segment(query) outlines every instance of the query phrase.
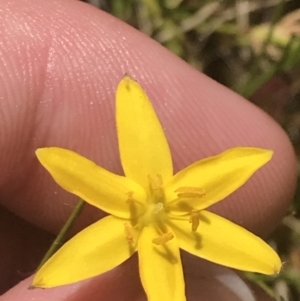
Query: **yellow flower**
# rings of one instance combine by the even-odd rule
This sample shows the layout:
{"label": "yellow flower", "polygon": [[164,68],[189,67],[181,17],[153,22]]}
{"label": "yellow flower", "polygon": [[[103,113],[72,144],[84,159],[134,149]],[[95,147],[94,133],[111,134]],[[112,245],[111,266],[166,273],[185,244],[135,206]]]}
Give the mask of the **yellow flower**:
{"label": "yellow flower", "polygon": [[39,160],[61,187],[83,199],[90,204],[111,214],[78,233],[44,264],[34,277],[33,286],[47,288],[73,283],[101,274],[112,269],[129,258],[134,252],[138,251],[140,277],[149,301],[186,301],[184,280],[179,248],[197,256],[213,262],[237,269],[268,274],[279,273],[281,266],[281,262],[277,254],[263,240],[237,225],[204,209],[223,199],[240,187],[260,168],[271,159],[273,151],[248,147],[232,148],[218,155],[194,163],[174,175],[169,147],[160,123],[147,96],[141,86],[126,75],[118,85],[116,99],[116,120],[120,155],[125,177],[111,173],[73,151],[54,147],[38,149],[36,153]]}

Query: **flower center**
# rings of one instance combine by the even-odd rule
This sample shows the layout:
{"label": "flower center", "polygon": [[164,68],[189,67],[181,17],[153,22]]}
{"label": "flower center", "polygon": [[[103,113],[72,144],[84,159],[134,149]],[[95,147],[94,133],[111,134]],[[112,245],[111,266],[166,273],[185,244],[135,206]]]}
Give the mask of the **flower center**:
{"label": "flower center", "polygon": [[[161,175],[152,176],[148,175],[149,187],[149,193],[147,203],[143,205],[134,199],[134,192],[128,192],[128,196],[127,203],[128,203],[131,216],[131,220],[130,224],[126,223],[124,224],[124,228],[126,239],[131,244],[134,240],[133,230],[136,229],[140,232],[144,226],[152,226],[156,228],[159,236],[153,239],[152,242],[157,245],[163,245],[174,237],[173,233],[168,231],[168,228],[166,224],[169,209],[166,205],[163,187],[163,181]],[[176,201],[178,205],[184,208],[190,213],[189,223],[191,223],[192,231],[195,232],[198,228],[200,221],[200,211],[195,209],[191,205],[192,199],[196,199],[205,197],[205,190],[200,187],[180,187],[175,190],[177,197]]]}
{"label": "flower center", "polygon": [[147,203],[145,207],[145,212],[141,219],[143,226],[146,226],[152,223],[156,224],[160,224],[163,223],[166,216],[165,198],[164,193],[162,186],[163,182],[162,179],[163,178],[159,175],[155,176],[148,176],[149,184],[149,189],[150,193],[148,197]]}
{"label": "flower center", "polygon": [[174,237],[174,234],[168,231],[168,229],[165,224],[165,221],[167,217],[166,213],[167,209],[165,205],[165,198],[164,191],[162,187],[163,183],[161,175],[157,175],[155,176],[148,176],[149,186],[149,193],[147,203],[141,208],[138,203],[134,198],[133,192],[129,192],[127,201],[131,215],[131,225],[127,223],[124,224],[124,229],[126,240],[131,244],[134,240],[134,236],[133,231],[135,228],[139,230],[146,226],[152,226],[156,228],[159,234],[159,236],[153,239],[152,242],[157,245],[163,245]]}

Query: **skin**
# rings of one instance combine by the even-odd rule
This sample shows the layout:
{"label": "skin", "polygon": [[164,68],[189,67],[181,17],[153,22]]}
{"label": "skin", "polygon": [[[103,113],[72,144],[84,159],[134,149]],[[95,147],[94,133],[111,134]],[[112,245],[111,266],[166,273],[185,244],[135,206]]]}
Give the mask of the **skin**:
{"label": "skin", "polygon": [[[58,232],[77,200],[57,186],[35,157],[34,152],[38,147],[57,146],[72,149],[86,156],[109,170],[122,174],[117,147],[114,116],[114,96],[117,84],[126,72],[138,80],[147,92],[164,127],[172,152],[175,172],[199,159],[216,154],[228,148],[236,146],[254,146],[275,150],[273,160],[254,175],[244,186],[225,200],[214,206],[212,210],[264,237],[272,231],[286,213],[294,191],[296,179],[296,162],[293,150],[286,136],[279,126],[264,113],[236,94],[208,78],[172,54],[154,41],[118,20],[86,4],[69,0],[46,1],[32,0],[0,0],[0,129],[1,168],[0,179],[0,287],[2,294],[0,301],[54,300],[58,301],[105,300],[146,300],[137,274],[137,260],[135,256],[116,269],[104,275],[73,285],[47,290],[28,291],[34,269],[53,238]],[[234,300],[231,294],[213,279],[214,265],[183,253],[188,300]],[[70,236],[104,215],[99,210],[86,206],[71,232]],[[270,300],[260,293],[257,299]]]}

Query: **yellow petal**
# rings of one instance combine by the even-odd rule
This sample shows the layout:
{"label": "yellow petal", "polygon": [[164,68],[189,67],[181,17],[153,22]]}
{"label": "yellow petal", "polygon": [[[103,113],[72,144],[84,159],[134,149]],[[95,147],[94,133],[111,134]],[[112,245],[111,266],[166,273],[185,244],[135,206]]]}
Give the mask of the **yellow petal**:
{"label": "yellow petal", "polygon": [[124,230],[124,220],[116,218],[112,216],[108,216],[93,224],[80,232],[60,248],[41,268],[34,277],[32,286],[36,287],[49,288],[69,284],[90,278],[112,269],[120,264],[130,257],[136,250],[136,243],[128,243],[125,237]]}
{"label": "yellow petal", "polygon": [[[180,254],[176,237],[175,237],[161,245],[157,245],[151,241],[154,239],[159,239],[160,235],[154,227],[145,227],[142,231],[138,243],[139,267],[141,280],[145,291],[146,292],[148,301],[156,301],[160,300],[167,301],[185,301],[185,287],[181,261]],[[169,235],[174,233],[170,230]]]}
{"label": "yellow petal", "polygon": [[218,264],[241,270],[260,273],[269,275],[279,273],[282,265],[280,259],[274,250],[266,243],[261,239],[245,229],[215,214],[205,211],[200,211],[200,223],[196,232],[192,232],[191,225],[188,220],[180,219],[171,221],[172,227],[178,239],[180,247],[190,253]]}
{"label": "yellow petal", "polygon": [[168,144],[164,132],[153,108],[146,94],[137,82],[133,81],[129,76],[125,76],[121,81],[117,89],[116,102],[116,115],[117,127],[120,155],[125,175],[140,184],[147,190],[149,186],[148,179],[148,175],[156,176],[157,174],[161,175],[164,181],[170,180],[172,173],[172,160]]}
{"label": "yellow petal", "polygon": [[36,155],[41,163],[48,171],[59,185],[66,190],[78,196],[90,204],[118,217],[126,218],[130,218],[130,205],[128,201],[129,196],[128,193],[131,193],[133,199],[142,203],[146,201],[146,193],[142,187],[130,179],[116,175],[102,168],[86,158],[72,151],[60,148],[52,147],[50,148],[44,148],[36,150]]}
{"label": "yellow petal", "polygon": [[[170,182],[166,184],[165,191],[167,200],[172,202],[170,208],[173,214],[185,214],[194,209],[201,210],[225,198],[244,184],[254,173],[271,159],[273,152],[269,150],[245,147],[236,147],[228,150],[218,155],[201,160],[189,166],[176,174]],[[183,191],[190,190],[195,194],[195,198],[184,198],[178,199],[178,190]],[[201,188],[205,195],[197,198],[196,188]]]}

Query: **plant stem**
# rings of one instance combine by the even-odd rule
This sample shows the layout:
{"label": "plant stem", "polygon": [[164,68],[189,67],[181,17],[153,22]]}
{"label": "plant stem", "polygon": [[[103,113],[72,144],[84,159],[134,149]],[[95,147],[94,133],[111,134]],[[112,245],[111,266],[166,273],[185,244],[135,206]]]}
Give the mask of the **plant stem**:
{"label": "plant stem", "polygon": [[45,262],[59,249],[65,238],[65,236],[68,231],[73,224],[76,218],[80,213],[82,210],[85,203],[83,200],[79,199],[79,200],[72,211],[70,215],[65,223],[57,236],[47,252],[40,263],[36,271],[38,271]]}

